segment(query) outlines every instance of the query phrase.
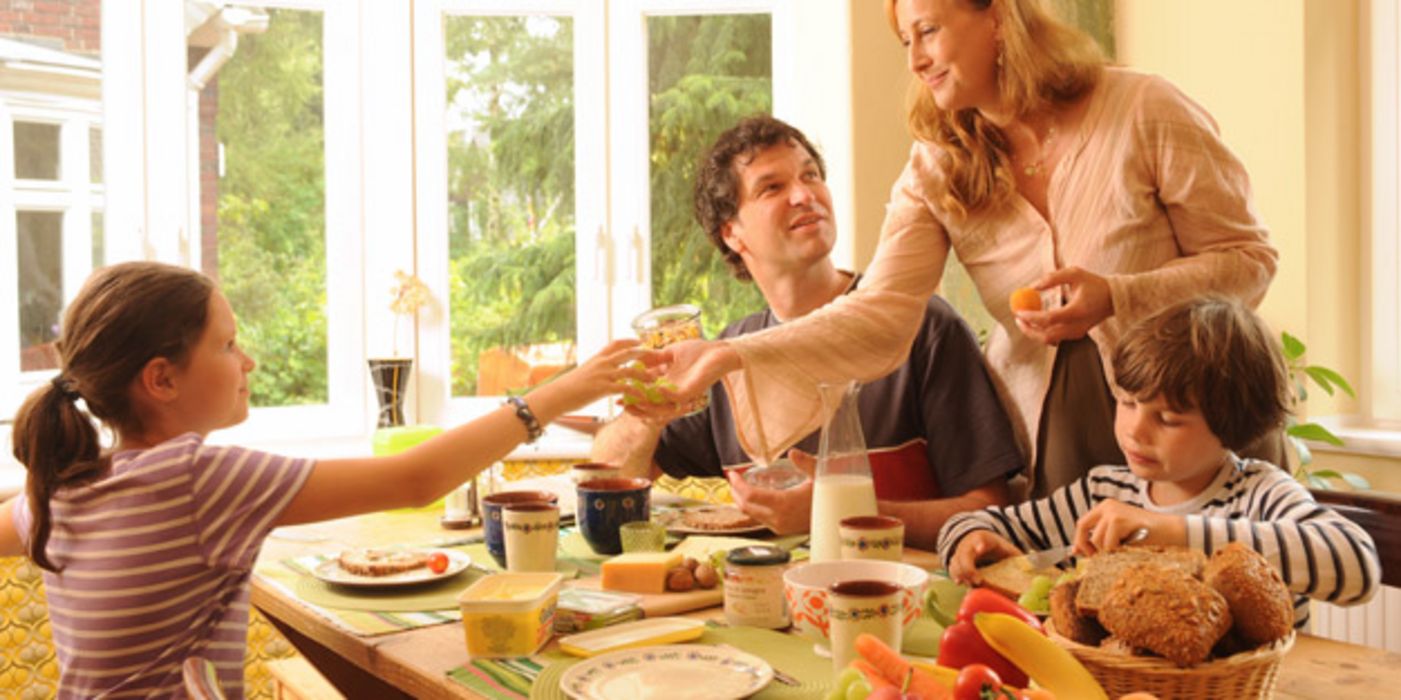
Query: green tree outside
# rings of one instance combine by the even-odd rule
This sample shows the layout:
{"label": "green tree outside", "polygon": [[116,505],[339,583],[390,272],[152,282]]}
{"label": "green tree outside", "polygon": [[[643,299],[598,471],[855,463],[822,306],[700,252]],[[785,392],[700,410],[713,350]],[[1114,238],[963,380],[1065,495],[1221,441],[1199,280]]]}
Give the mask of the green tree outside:
{"label": "green tree outside", "polygon": [[237,55],[220,71],[217,135],[225,150],[225,174],[219,185],[218,272],[224,294],[239,317],[241,346],[261,364],[249,378],[252,403],[258,407],[324,403],[328,400],[327,357],[324,141],[321,13],[272,9],[267,33],[242,37]]}

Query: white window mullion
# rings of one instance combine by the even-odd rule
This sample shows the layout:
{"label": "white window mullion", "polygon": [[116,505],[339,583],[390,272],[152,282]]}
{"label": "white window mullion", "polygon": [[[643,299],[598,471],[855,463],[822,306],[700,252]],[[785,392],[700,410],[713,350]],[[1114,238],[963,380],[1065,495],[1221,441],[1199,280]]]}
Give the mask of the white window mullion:
{"label": "white window mullion", "polygon": [[12,416],[26,393],[20,385],[20,366],[18,296],[17,230],[14,171],[13,116],[4,98],[0,95],[0,163],[10,167],[0,167],[0,280],[5,280],[0,286],[0,390],[0,415]]}
{"label": "white window mullion", "polygon": [[89,122],[85,119],[70,119],[64,123],[61,132],[61,176],[69,202],[65,208],[62,235],[63,262],[62,266],[64,298],[65,305],[74,298],[92,270],[92,236],[91,203],[86,195],[89,189],[89,157],[88,140]]}
{"label": "white window mullion", "polygon": [[142,35],[136,46],[144,57],[142,91],[142,139],[145,185],[142,219],[145,223],[145,258],[181,265],[188,264],[192,233],[188,228],[187,206],[189,188],[195,186],[187,178],[186,148],[189,142],[186,136],[186,51],[183,3],[174,3],[163,0],[144,0]]}

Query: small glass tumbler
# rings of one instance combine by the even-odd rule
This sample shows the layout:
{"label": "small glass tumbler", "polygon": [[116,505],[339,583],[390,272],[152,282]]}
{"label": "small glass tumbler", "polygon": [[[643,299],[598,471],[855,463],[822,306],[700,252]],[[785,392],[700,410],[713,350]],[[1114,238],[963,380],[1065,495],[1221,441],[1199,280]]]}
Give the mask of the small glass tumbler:
{"label": "small glass tumbler", "polygon": [[665,544],[665,528],[659,523],[648,521],[634,521],[621,524],[619,531],[623,552],[654,552],[663,551]]}

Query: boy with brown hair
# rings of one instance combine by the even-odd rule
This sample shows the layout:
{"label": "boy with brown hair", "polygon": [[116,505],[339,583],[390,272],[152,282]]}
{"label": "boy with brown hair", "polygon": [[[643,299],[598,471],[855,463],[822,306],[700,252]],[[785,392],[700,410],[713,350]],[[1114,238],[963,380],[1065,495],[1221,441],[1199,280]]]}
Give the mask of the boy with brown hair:
{"label": "boy with brown hair", "polygon": [[1073,544],[1080,556],[1111,550],[1137,530],[1147,529],[1146,544],[1186,546],[1207,555],[1238,541],[1265,556],[1295,596],[1295,627],[1302,628],[1308,621],[1308,596],[1345,606],[1367,601],[1375,592],[1381,576],[1375,545],[1363,529],[1321,505],[1289,474],[1264,461],[1239,459],[1235,452],[1284,422],[1289,403],[1289,375],[1270,331],[1255,314],[1239,302],[1217,295],[1189,300],[1152,315],[1126,333],[1113,353],[1117,403],[1115,436],[1129,464],[1094,467],[1088,475],[1042,499],[1004,508],[993,507],[952,517],[939,534],[939,553],[953,578],[976,583],[978,562]]}

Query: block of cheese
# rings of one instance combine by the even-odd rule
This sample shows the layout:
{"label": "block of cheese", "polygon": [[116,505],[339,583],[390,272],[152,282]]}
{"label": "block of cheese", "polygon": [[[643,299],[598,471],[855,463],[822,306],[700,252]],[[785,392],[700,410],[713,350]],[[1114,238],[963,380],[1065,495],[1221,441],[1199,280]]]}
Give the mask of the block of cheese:
{"label": "block of cheese", "polygon": [[601,569],[601,585],[603,589],[641,593],[664,593],[667,574],[669,570],[682,564],[683,558],[680,553],[654,552],[633,552],[619,555],[603,562]]}

